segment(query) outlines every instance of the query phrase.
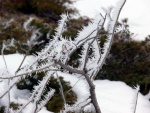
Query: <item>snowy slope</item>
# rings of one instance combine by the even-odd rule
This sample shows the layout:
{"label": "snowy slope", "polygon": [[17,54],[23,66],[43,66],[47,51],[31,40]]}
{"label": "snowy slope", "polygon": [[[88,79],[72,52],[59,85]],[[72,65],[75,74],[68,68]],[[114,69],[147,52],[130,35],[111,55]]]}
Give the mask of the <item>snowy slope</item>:
{"label": "snowy slope", "polygon": [[[132,109],[134,105],[133,102],[135,95],[135,89],[133,89],[124,83],[123,82],[104,80],[95,80],[94,83],[96,87],[96,93],[98,100],[98,102],[100,106],[102,113],[133,113],[133,109]],[[137,112],[135,113],[150,113],[150,101],[148,101],[148,98],[150,98],[150,94],[146,96],[144,96],[140,93],[138,97]],[[85,81],[84,80],[80,80],[76,86],[72,89],[77,93],[78,97],[78,101],[80,101],[80,102],[87,98],[89,94],[87,89],[87,85]],[[78,79],[78,78],[68,74],[59,73],[59,75],[63,76],[65,81],[70,81],[71,85],[74,85]]]}
{"label": "snowy slope", "polygon": [[[128,86],[124,83],[122,82],[118,82],[106,80],[95,80],[94,83],[96,87],[96,93],[100,107],[102,111],[102,113],[133,113],[132,107],[134,106],[133,102],[135,95],[135,90]],[[73,87],[78,80],[80,81],[78,82],[73,89],[77,94],[78,99],[77,103],[84,101],[88,96],[89,95],[88,90],[88,86],[86,82],[82,79],[80,80],[76,77],[68,74],[64,74],[60,72],[58,74],[61,76],[63,76],[65,80],[70,82]],[[141,95],[143,94],[139,94],[138,99],[137,112],[135,113],[150,113],[150,101],[147,100],[150,98],[150,93],[146,96]],[[11,101],[15,102],[22,103],[26,102],[28,97],[30,96],[29,92],[26,90],[19,91],[15,86],[11,91]],[[8,64],[9,71],[12,73],[15,72],[15,71],[19,65],[19,64],[23,58],[23,55],[15,54],[11,55],[7,55],[5,56],[7,64]],[[32,110],[33,104],[29,104],[27,108],[22,112],[26,113],[32,113]],[[4,62],[2,58],[2,56],[0,56],[0,69],[2,69],[5,67]],[[0,94],[2,94],[4,89],[4,82],[0,82]],[[8,99],[5,97],[1,100],[0,101],[0,105],[5,105],[5,99]],[[39,113],[51,113],[45,109],[47,108],[43,108]],[[29,58],[30,59],[34,58],[31,56],[29,56],[26,61],[25,63],[29,62]],[[87,109],[91,109],[93,107],[89,106],[88,105]]]}

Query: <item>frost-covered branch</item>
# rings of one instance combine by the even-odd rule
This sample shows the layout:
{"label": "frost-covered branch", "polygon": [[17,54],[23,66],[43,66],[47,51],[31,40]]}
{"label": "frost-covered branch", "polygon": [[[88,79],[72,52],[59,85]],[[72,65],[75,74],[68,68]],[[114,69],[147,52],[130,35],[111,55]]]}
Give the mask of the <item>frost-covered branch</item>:
{"label": "frost-covered branch", "polygon": [[18,112],[17,110],[17,113],[21,113],[23,109],[27,106],[32,102],[33,102],[35,106],[36,107],[32,110],[36,113],[40,110],[41,110],[41,109],[46,103],[54,94],[55,90],[51,89],[45,97],[44,95],[45,99],[41,100],[41,97],[44,92],[45,89],[48,82],[50,78],[51,74],[53,74],[53,72],[51,72],[49,73],[44,77],[42,81],[40,81],[39,85],[35,86],[33,91],[32,94],[28,100],[28,102],[23,105],[19,110]]}
{"label": "frost-covered branch", "polygon": [[133,105],[133,113],[137,113],[136,112],[137,105],[139,92],[140,90],[140,86],[138,84],[135,88],[134,100],[132,101],[134,102]]}
{"label": "frost-covered branch", "polygon": [[63,68],[73,73],[75,73],[83,75],[85,74],[84,71],[76,69],[66,65],[59,61],[55,61],[55,63],[59,65]]}
{"label": "frost-covered branch", "polygon": [[[58,23],[58,26],[55,31],[56,31],[55,35],[53,37],[44,49],[43,49],[35,55],[33,56],[34,58],[28,65],[24,66],[22,66],[27,56],[27,54],[24,57],[18,68],[15,73],[10,76],[9,72],[8,74],[2,72],[0,76],[0,79],[6,79],[14,81],[11,84],[1,97],[1,98],[8,93],[12,88],[21,78],[21,77],[25,77],[32,74],[33,73],[46,72],[45,75],[38,85],[34,87],[34,89],[30,97],[26,103],[17,111],[17,113],[21,113],[23,109],[29,105],[30,103],[34,103],[33,113],[35,113],[39,112],[42,108],[49,100],[53,95],[55,91],[52,88],[47,95],[43,94],[47,84],[50,78],[50,76],[58,71],[62,71],[66,73],[70,72],[83,77],[84,79],[87,83],[89,87],[90,99],[89,98],[86,102],[79,107],[82,108],[91,103],[93,104],[96,113],[101,113],[100,107],[98,101],[97,103],[97,99],[95,91],[95,86],[93,83],[94,78],[96,77],[98,72],[102,67],[110,51],[111,46],[114,35],[114,30],[119,17],[121,11],[126,1],[127,0],[120,0],[116,7],[113,8],[111,13],[113,13],[109,25],[107,42],[104,43],[104,47],[102,48],[100,47],[100,43],[99,41],[102,36],[103,29],[106,22],[106,17],[107,13],[104,17],[102,14],[97,14],[93,21],[86,26],[80,31],[78,33],[74,40],[64,38],[62,35],[65,29],[66,24],[68,20],[68,15],[63,14],[62,16],[61,14],[61,19]],[[76,60],[80,61],[79,62],[79,65],[75,68],[69,65],[69,61],[71,57],[71,55],[77,51],[77,49],[81,49],[80,58]],[[33,46],[37,43],[34,43],[37,37],[36,34],[39,31],[35,29],[30,39],[27,43],[30,51]],[[75,108],[68,107],[65,100],[62,86],[58,76],[57,77],[57,78],[61,88],[61,91],[65,106],[66,111],[69,109],[73,109]],[[31,17],[26,23],[25,25],[24,23],[25,30],[26,30],[30,29],[28,27],[29,23],[33,20],[32,19]],[[44,98],[46,99],[41,99],[42,96],[46,97]],[[25,50],[27,52],[26,53],[30,52]]]}
{"label": "frost-covered branch", "polygon": [[109,35],[107,41],[104,45],[103,52],[105,53],[103,53],[99,62],[99,64],[98,68],[101,69],[103,65],[104,64],[107,57],[110,51],[112,43],[114,36],[115,27],[117,22],[122,9],[125,4],[126,0],[120,0],[116,5],[116,6],[112,11],[112,15],[113,15],[111,20],[110,21],[108,27],[109,25],[108,30]]}
{"label": "frost-covered branch", "polygon": [[42,70],[47,71],[63,71],[60,69],[49,69],[50,64],[49,66],[45,66],[45,67],[33,70],[28,71],[23,73],[20,73],[14,76],[10,76],[0,77],[0,79],[12,79],[25,76],[30,75],[31,75],[31,74],[36,72],[36,73],[44,71]]}

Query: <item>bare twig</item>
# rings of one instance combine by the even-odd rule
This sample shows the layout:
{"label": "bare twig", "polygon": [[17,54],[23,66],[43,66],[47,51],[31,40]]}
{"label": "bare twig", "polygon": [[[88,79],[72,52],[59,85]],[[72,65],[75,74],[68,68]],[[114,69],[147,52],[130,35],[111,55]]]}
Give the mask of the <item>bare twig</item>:
{"label": "bare twig", "polygon": [[82,78],[78,79],[76,83],[71,87],[73,88],[71,88],[66,92],[68,93],[73,89],[80,80]]}
{"label": "bare twig", "polygon": [[55,61],[55,63],[59,65],[63,68],[73,73],[81,74],[84,75],[85,74],[84,71],[73,68],[64,64],[60,61]]}
{"label": "bare twig", "polygon": [[66,104],[66,100],[64,94],[63,88],[59,77],[57,72],[56,71],[57,80],[59,84],[60,88],[60,91],[64,102],[64,106],[68,105]]}
{"label": "bare twig", "polygon": [[[7,46],[3,44],[3,49],[2,47],[1,53],[3,57],[3,60],[5,64],[6,70],[7,68],[7,73],[9,74],[8,68],[4,55],[5,46]],[[10,89],[8,92],[8,103],[6,111],[6,113],[9,113],[10,105]],[[9,87],[10,83],[10,79],[8,79],[8,85],[7,83],[9,89],[10,85]]]}
{"label": "bare twig", "polygon": [[15,73],[15,74],[19,71],[25,60],[27,56],[27,54],[25,54],[23,59]]}

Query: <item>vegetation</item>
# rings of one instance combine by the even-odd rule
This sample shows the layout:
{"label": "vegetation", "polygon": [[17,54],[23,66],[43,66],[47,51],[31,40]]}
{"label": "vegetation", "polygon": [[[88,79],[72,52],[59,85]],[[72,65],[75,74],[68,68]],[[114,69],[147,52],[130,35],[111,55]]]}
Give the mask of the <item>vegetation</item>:
{"label": "vegetation", "polygon": [[[2,19],[0,22],[0,37],[1,35],[0,44],[0,51],[2,48],[2,43],[9,45],[13,40],[15,45],[10,48],[11,49],[7,49],[3,52],[6,54],[10,54],[18,52],[25,54],[29,47],[28,48],[27,42],[30,38],[35,30],[35,29],[39,29],[37,35],[40,37],[36,41],[41,43],[32,47],[32,50],[27,54],[32,54],[36,51],[40,51],[47,44],[54,34],[57,21],[61,18],[59,15],[65,12],[68,12],[74,14],[78,11],[75,9],[65,5],[71,5],[74,3],[70,0],[62,0],[64,1],[56,0],[7,0],[2,3],[0,14],[2,15]],[[150,36],[147,37],[145,41],[136,41],[132,40],[133,34],[129,31],[128,19],[124,19],[121,23],[117,23],[118,26],[115,28],[124,27],[123,31],[119,32],[116,30],[115,39],[112,46],[109,57],[106,61],[106,65],[103,68],[99,73],[96,79],[105,79],[121,81],[127,82],[126,83],[131,86],[135,86],[138,83],[141,87],[141,92],[144,94],[148,94],[150,87],[150,74],[149,76],[150,70],[150,46],[149,42]],[[46,105],[47,109],[54,112],[58,112],[64,108],[64,103],[60,93],[60,86],[59,86],[56,78],[52,76],[49,81],[51,81],[47,85],[45,93],[44,91],[45,96],[49,90],[50,92],[50,87],[56,90],[55,94],[48,102]],[[86,17],[81,17],[77,19],[72,19],[67,23],[65,31],[63,32],[62,36],[67,38],[67,39],[71,38],[73,40],[84,24],[86,27],[91,20]],[[38,85],[38,81],[42,81],[42,80],[46,73],[39,73],[36,77],[34,73],[32,77],[29,77],[20,81],[17,85],[19,89],[28,89],[32,92],[34,88],[33,86]],[[61,76],[60,78],[64,91],[64,95],[66,99],[67,104],[72,105],[76,102],[76,94],[72,91],[68,92],[71,87],[68,82],[65,82]],[[81,58],[79,53],[83,53],[81,51],[84,47],[80,47],[71,57],[71,59],[68,64],[73,66],[78,67],[80,63],[74,60]],[[23,26],[23,22],[27,20],[30,16],[34,17],[29,26],[30,30],[26,31]],[[101,37],[101,41],[100,45],[103,49],[105,43],[107,39],[107,33],[103,28],[101,35],[106,34]],[[15,103],[11,103],[10,107],[17,111],[19,105]],[[5,107],[1,107],[0,112],[4,112]],[[93,52],[91,48],[89,53],[91,56]],[[8,26],[6,25],[6,21],[10,21]],[[20,18],[20,15],[24,16]],[[9,18],[15,18],[12,20]],[[9,14],[13,12],[10,16]],[[7,12],[8,14],[4,14]]]}
{"label": "vegetation", "polygon": [[[50,111],[57,113],[59,113],[60,110],[64,108],[64,102],[60,93],[60,88],[57,78],[56,78],[53,76],[51,76],[51,77],[48,84],[47,83],[46,89],[44,93],[45,94],[47,94],[47,92],[51,90],[51,88],[55,89],[55,93],[53,97],[52,96],[52,100],[51,98],[46,105],[46,108]],[[24,89],[28,89],[31,93],[34,89],[34,86],[39,84],[37,83],[42,80],[45,75],[45,73],[38,73],[38,75],[33,74],[31,77],[27,77],[26,79],[22,79],[17,85],[18,89],[22,90]],[[64,81],[63,77],[60,77],[60,80],[63,88],[66,101],[68,105],[71,105],[75,104],[75,103],[77,99],[76,94],[71,90],[69,90],[73,87],[71,87],[69,82]],[[42,98],[44,98],[44,94],[43,96]]]}
{"label": "vegetation", "polygon": [[3,107],[0,107],[0,113],[4,113],[5,109],[5,106],[1,106]]}
{"label": "vegetation", "polygon": [[[29,48],[27,44],[27,41],[31,39],[30,38],[35,30],[38,29],[40,37],[38,38],[37,42],[44,41],[40,45],[36,45],[32,47],[32,50],[27,54],[32,54],[36,52],[41,50],[47,44],[54,34],[54,30],[56,26],[57,21],[60,19],[60,14],[64,13],[65,12],[69,12],[69,14],[73,14],[77,12],[77,10],[76,9],[67,7],[65,4],[72,5],[73,1],[68,0],[62,1],[61,3],[57,3],[61,1],[57,0],[53,1],[45,0],[43,5],[43,1],[39,0],[40,1],[28,0],[8,0],[6,1],[2,1],[1,6],[0,12],[2,17],[0,23],[0,31],[1,29],[0,35],[2,36],[0,42],[0,48],[2,48],[2,43],[6,43],[4,44],[9,46],[12,41],[14,45],[4,50],[4,54],[21,53],[26,54],[26,52]],[[59,92],[59,86],[56,79],[53,77],[49,80],[51,81],[49,85],[47,85],[47,89],[48,87],[55,88],[56,92],[54,96],[47,104],[47,109],[51,110],[52,111],[57,112],[65,106],[62,105],[64,105],[63,101]],[[87,24],[90,20],[86,17],[82,17],[78,19],[71,19],[71,20],[67,25],[67,29],[64,33],[63,35],[69,38],[74,38],[77,33],[78,30],[82,28],[83,25],[87,25]],[[45,75],[45,73],[39,73],[37,77],[36,78],[34,73],[32,77],[25,78],[27,79],[22,79],[18,84],[17,82],[17,87],[20,89],[27,89],[31,91],[32,93],[33,87],[34,85],[38,85],[38,81],[42,79]],[[72,105],[76,100],[76,96],[73,91],[66,92],[72,88],[70,87],[68,82],[65,82],[62,77],[60,80],[61,80],[63,87],[67,104]],[[28,20],[30,17],[34,18],[30,23],[28,27],[28,32],[24,27],[24,22]],[[59,104],[56,104],[58,101],[54,101],[58,99],[59,100]],[[14,106],[17,104],[12,104],[10,105]],[[42,2],[42,4],[39,3]],[[9,20],[9,25],[8,23]]]}
{"label": "vegetation", "polygon": [[129,27],[127,19],[123,19],[125,20],[122,20],[122,23],[118,23],[118,27],[121,26],[125,26],[123,31],[116,34],[115,37],[109,57],[106,61],[106,65],[103,68],[99,73],[99,77],[98,75],[97,79],[107,79],[112,80],[123,81],[132,87],[137,85],[138,83],[140,86],[140,92],[144,94],[146,94],[149,92],[150,86],[150,53],[150,41],[149,41],[147,36],[147,39],[144,41],[138,41],[132,40],[132,38],[133,34],[129,31]]}
{"label": "vegetation", "polygon": [[[68,12],[69,14],[73,14],[78,13],[76,9],[72,7],[67,7],[75,3],[71,0],[64,0],[62,1],[58,0],[52,1],[54,0],[44,0],[44,2],[40,0],[8,0],[6,1],[2,1],[0,4],[1,4],[0,11],[1,15],[0,28],[1,32],[0,33],[1,37],[0,42],[0,49],[2,46],[3,41],[6,45],[7,45],[11,43],[12,39],[14,40],[14,47],[12,47],[8,51],[8,49],[4,51],[6,55],[7,54],[10,54],[18,52],[19,53],[25,53],[24,49],[26,52],[29,48],[26,44],[28,40],[30,40],[33,33],[34,31],[38,29],[38,31],[37,35],[39,35],[37,42],[41,43],[40,44],[33,46],[31,52],[30,50],[29,54],[36,54],[35,51],[40,51],[47,44],[54,34],[54,30],[56,26],[57,22],[60,18],[60,14]],[[77,33],[82,27],[83,25],[87,25],[87,24],[90,20],[89,18],[85,17],[81,17],[77,19],[72,18],[70,22],[68,22],[66,30],[63,35],[64,36],[68,38],[72,38],[73,39]],[[27,31],[24,28],[24,22],[30,18],[34,18],[31,22]],[[44,16],[40,14],[44,14],[46,16]],[[49,17],[48,15],[53,15]],[[8,22],[10,23],[8,25],[7,21]],[[53,19],[56,18],[58,19]]]}
{"label": "vegetation", "polygon": [[10,108],[14,110],[18,110],[21,105],[22,107],[22,104],[18,104],[18,103],[11,102],[10,104]]}
{"label": "vegetation", "polygon": [[[60,86],[57,84],[60,84],[56,81],[58,80],[56,79],[52,76],[48,85],[48,87],[50,87],[56,90],[55,94],[54,95],[50,101],[49,99],[49,101],[46,105],[46,107],[48,110],[56,113],[56,112],[59,113],[61,109],[62,110],[64,107],[64,103],[61,96],[60,91]],[[61,76],[60,78],[63,88],[65,97],[67,104],[71,105],[75,104],[75,103],[77,100],[76,94],[72,91],[68,91],[72,88],[69,84],[69,82],[65,82]]]}
{"label": "vegetation", "polygon": [[[15,111],[19,109],[20,105],[21,107],[22,105],[17,103],[11,102],[10,104],[10,108]],[[5,108],[5,106],[1,106],[0,109],[0,113],[5,113],[6,106]]]}
{"label": "vegetation", "polygon": [[65,12],[68,12],[69,14],[73,14],[77,12],[78,11],[74,8],[70,6],[74,3],[73,2],[72,0],[43,0],[45,1],[39,0],[6,0],[8,1],[3,1],[2,3],[3,9],[7,9],[5,10],[10,11],[12,12],[12,8],[14,12],[15,11],[18,10],[16,11],[22,12],[26,14],[34,14],[41,17],[45,17],[49,19],[49,21],[55,21],[55,22],[59,20],[61,18],[58,16]]}

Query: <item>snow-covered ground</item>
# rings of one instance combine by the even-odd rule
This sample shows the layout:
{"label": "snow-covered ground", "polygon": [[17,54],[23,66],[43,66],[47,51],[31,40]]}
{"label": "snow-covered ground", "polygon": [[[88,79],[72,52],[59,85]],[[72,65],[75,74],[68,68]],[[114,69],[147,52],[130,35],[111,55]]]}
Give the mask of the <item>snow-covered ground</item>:
{"label": "snow-covered ground", "polygon": [[[94,83],[96,87],[96,93],[99,105],[100,105],[102,113],[133,113],[134,101],[136,95],[136,91],[135,90],[124,83],[123,82],[104,80],[95,80]],[[150,92],[148,96],[144,96],[140,93],[139,92],[137,107],[136,113],[150,113],[150,101],[148,101],[148,98],[150,98]],[[72,89],[77,93],[78,99],[79,102],[83,101],[87,98],[89,94],[87,89],[87,85],[85,81],[84,80],[80,80],[76,86]],[[70,82],[72,86],[77,82],[79,78],[76,77],[71,75],[67,74],[60,73],[59,75],[62,75],[66,81],[70,81]]]}
{"label": "snow-covered ground", "polygon": [[[96,93],[97,97],[102,113],[133,113],[134,101],[134,100],[136,93],[135,89],[133,89],[122,82],[111,81],[107,80],[95,80],[94,83],[96,87]],[[89,95],[88,90],[88,86],[86,82],[82,79],[80,79],[75,76],[67,74],[64,74],[60,72],[58,73],[61,77],[62,75],[67,82],[68,80],[73,87],[73,90],[76,92],[78,99],[77,103],[84,101],[88,96]],[[150,92],[148,95],[144,96],[140,93],[139,92],[137,107],[136,113],[150,113],[150,103],[149,98],[150,100]],[[30,93],[26,90],[18,90],[15,86],[11,91],[11,101],[15,102],[16,103],[23,103],[27,102],[27,98],[29,97]],[[9,73],[14,73],[17,68],[22,60],[23,59],[23,55],[15,54],[11,55],[6,55],[5,57],[9,71],[11,72]],[[29,104],[27,108],[24,109],[23,113],[32,113],[32,109],[33,105],[31,104]],[[5,67],[5,65],[2,56],[0,56],[0,69],[4,69]],[[3,93],[4,89],[4,82],[0,82],[0,95]],[[0,105],[5,105],[5,101],[7,98],[8,97],[4,97],[4,98],[0,100]],[[47,108],[43,108],[39,113],[51,113],[45,109]],[[26,59],[25,63],[28,63],[30,59],[34,58],[31,56],[30,56]],[[86,108],[89,109],[93,107],[89,106]],[[73,85],[78,81],[78,82],[75,86]]]}

